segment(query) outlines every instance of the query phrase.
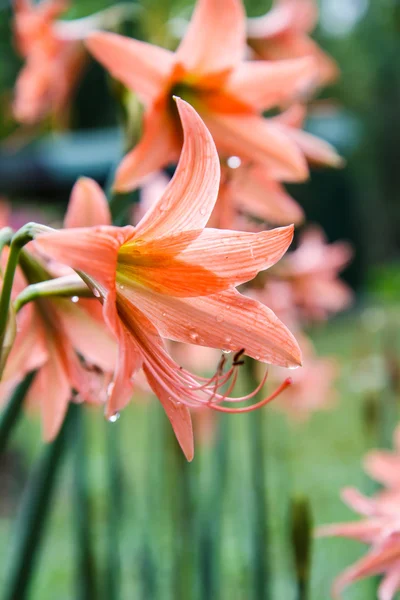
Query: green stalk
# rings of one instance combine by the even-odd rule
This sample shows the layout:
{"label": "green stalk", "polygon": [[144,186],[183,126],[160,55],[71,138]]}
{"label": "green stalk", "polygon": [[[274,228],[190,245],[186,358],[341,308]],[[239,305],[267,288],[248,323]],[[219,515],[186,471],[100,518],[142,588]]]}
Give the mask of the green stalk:
{"label": "green stalk", "polygon": [[17,519],[14,544],[11,553],[10,565],[3,588],[4,593],[3,600],[24,600],[28,597],[46,526],[49,517],[58,476],[63,456],[67,448],[68,432],[73,429],[76,419],[76,406],[71,405],[59,434],[53,442],[45,446],[40,457],[35,466],[26,487]]}
{"label": "green stalk", "polygon": [[75,405],[73,409],[76,413],[73,434],[73,440],[75,448],[74,467],[74,483],[73,520],[76,536],[76,598],[80,600],[90,600],[98,597],[96,579],[95,559],[91,539],[92,535],[91,522],[91,514],[88,484],[87,451],[87,439],[85,427],[85,415],[82,406]]}
{"label": "green stalk", "polygon": [[108,493],[107,536],[106,564],[104,588],[106,600],[118,600],[121,595],[121,584],[120,537],[120,521],[122,504],[121,500],[123,495],[121,487],[121,465],[119,447],[119,438],[120,434],[118,424],[106,422],[106,450]]}
{"label": "green stalk", "polygon": [[31,372],[26,377],[17,387],[14,391],[10,399],[6,405],[0,417],[0,456],[6,448],[9,438],[14,428],[17,423],[22,411],[23,402],[35,375],[35,372]]}
{"label": "green stalk", "polygon": [[77,281],[77,276],[66,276],[47,280],[29,285],[19,294],[14,303],[15,312],[18,312],[24,305],[39,298],[48,297],[71,297],[75,296],[79,297],[94,297],[91,291],[83,281]]}
{"label": "green stalk", "polygon": [[312,523],[311,512],[308,500],[304,498],[294,498],[291,504],[291,516],[290,520],[292,548],[295,566],[297,592],[296,596],[297,600],[309,600],[309,585],[311,569],[312,541],[312,531],[313,527]]}

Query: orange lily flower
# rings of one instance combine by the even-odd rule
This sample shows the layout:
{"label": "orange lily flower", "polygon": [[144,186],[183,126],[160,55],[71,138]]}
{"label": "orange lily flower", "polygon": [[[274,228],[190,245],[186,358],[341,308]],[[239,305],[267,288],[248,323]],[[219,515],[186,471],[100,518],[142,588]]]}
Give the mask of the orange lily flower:
{"label": "orange lily flower", "polygon": [[[292,241],[293,227],[286,227],[256,234],[250,233],[205,229],[217,198],[220,172],[219,159],[212,137],[193,108],[184,101],[176,99],[184,133],[184,143],[180,160],[174,176],[164,193],[135,227],[102,227],[66,230],[39,235],[36,241],[38,248],[47,255],[77,270],[102,301],[104,317],[119,342],[120,354],[105,413],[109,418],[126,405],[132,394],[132,379],[138,369],[142,366],[151,387],[165,409],[180,444],[189,460],[193,458],[193,440],[189,407],[208,407],[218,411],[229,412],[236,410],[220,405],[224,400],[235,401],[227,396],[236,380],[239,355],[243,352],[258,360],[289,367],[300,365],[300,349],[292,335],[270,310],[259,303],[238,293],[234,287],[245,282],[280,259]],[[167,353],[162,338],[223,349],[236,353],[231,369],[224,373],[222,360],[215,375],[207,382],[180,368]],[[228,393],[221,391],[231,377]],[[255,406],[237,409],[244,412]],[[268,398],[254,406],[265,404]]]}
{"label": "orange lily flower", "polygon": [[[79,395],[78,399],[96,403],[101,401],[101,388],[113,370],[116,358],[116,344],[106,328],[102,316],[98,314],[98,303],[96,299],[80,299],[76,297],[40,297],[24,306],[17,315],[19,331],[7,362],[1,385],[2,397],[31,370],[39,369],[25,399],[27,406],[41,409],[44,436],[46,440],[54,439],[61,425],[69,402],[72,398],[74,389]],[[76,226],[110,222],[108,207],[99,187],[92,180],[82,179],[75,184],[64,223]],[[26,287],[26,282],[33,284],[53,279],[52,264],[48,269],[36,255],[26,252],[21,264],[25,272],[25,277],[17,270],[13,298]],[[74,274],[70,284],[82,284],[81,279]],[[79,359],[78,354],[83,358],[83,362]]]}
{"label": "orange lily flower", "polygon": [[[214,138],[221,157],[237,156],[242,159],[285,174],[286,180],[304,180],[308,175],[307,163],[302,149],[276,121],[262,117],[263,111],[277,106],[286,105],[303,96],[306,90],[313,86],[315,74],[314,60],[309,57],[278,62],[243,60],[246,50],[245,14],[241,0],[198,0],[191,22],[184,38],[175,53],[159,47],[111,33],[98,32],[89,35],[86,44],[91,53],[106,67],[113,76],[134,92],[145,105],[144,130],[139,144],[124,158],[116,174],[115,189],[122,192],[133,189],[148,175],[177,160],[181,145],[181,131],[172,97],[176,94],[191,103],[201,115]],[[328,163],[336,166],[341,161],[332,148]]]}
{"label": "orange lily flower", "polygon": [[247,35],[249,45],[262,60],[278,60],[302,57],[312,57],[315,61],[318,81],[318,85],[323,86],[333,81],[337,78],[339,71],[337,66],[333,59],[323,52],[316,43],[309,37],[309,33],[315,28],[318,18],[317,0],[275,0],[272,9],[265,15],[247,20]]}
{"label": "orange lily flower", "polygon": [[70,3],[65,0],[44,0],[36,5],[30,0],[14,0],[15,15],[14,26],[16,46],[19,53],[26,61],[16,83],[14,106],[14,114],[16,119],[21,122],[31,124],[37,122],[49,114],[61,117],[68,104],[81,72],[85,61],[85,52],[81,41],[64,35],[56,20],[68,7]]}

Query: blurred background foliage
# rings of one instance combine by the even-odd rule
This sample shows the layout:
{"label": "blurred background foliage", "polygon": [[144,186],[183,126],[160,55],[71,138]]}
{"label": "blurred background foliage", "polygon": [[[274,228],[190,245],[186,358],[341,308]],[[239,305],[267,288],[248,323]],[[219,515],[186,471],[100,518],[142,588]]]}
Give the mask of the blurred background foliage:
{"label": "blurred background foliage", "polygon": [[[350,512],[340,503],[338,489],[350,483],[368,492],[374,488],[361,472],[360,461],[367,447],[389,444],[399,390],[392,376],[392,357],[399,353],[391,334],[398,328],[400,217],[400,113],[400,4],[398,0],[320,0],[320,22],[314,37],[339,63],[343,76],[315,101],[306,127],[335,144],[348,161],[344,171],[314,171],[309,182],[290,189],[305,209],[308,221],[322,224],[330,240],[347,239],[353,243],[357,255],[346,276],[359,292],[359,310],[311,333],[321,353],[338,355],[342,367],[339,407],[331,413],[314,415],[309,423],[295,427],[271,409],[260,414],[220,419],[215,442],[197,447],[195,463],[185,464],[156,404],[137,401],[114,426],[104,422],[99,411],[71,416],[65,432],[65,456],[59,481],[54,483],[56,496],[34,579],[29,589],[7,597],[12,577],[25,577],[25,564],[15,565],[15,534],[12,524],[25,482],[38,491],[31,465],[44,452],[38,426],[24,418],[1,461],[0,546],[1,578],[0,599],[29,598],[44,600],[79,598],[130,599],[233,599],[306,600],[296,579],[294,546],[310,544],[307,532],[294,533],[297,518],[320,523],[351,519]],[[13,87],[21,62],[12,45],[11,2],[0,0],[0,194],[17,206],[45,210],[49,221],[57,220],[66,206],[71,187],[78,175],[91,175],[103,183],[123,152],[117,101],[120,90],[109,83],[102,68],[92,60],[76,94],[68,131],[52,131],[49,123],[37,130],[21,130],[12,119],[10,108]],[[194,3],[188,0],[142,0],[133,18],[122,25],[123,33],[172,47],[177,43],[173,35],[190,15]],[[331,539],[313,542],[310,600],[327,599],[332,578],[361,553],[358,544]],[[110,0],[75,0],[66,18],[79,18],[112,5]],[[375,598],[376,582],[371,580],[354,585],[345,597],[351,600]],[[248,15],[262,14],[271,6],[269,0],[245,0]],[[35,497],[39,513],[42,497]],[[58,460],[57,451],[47,461]]]}

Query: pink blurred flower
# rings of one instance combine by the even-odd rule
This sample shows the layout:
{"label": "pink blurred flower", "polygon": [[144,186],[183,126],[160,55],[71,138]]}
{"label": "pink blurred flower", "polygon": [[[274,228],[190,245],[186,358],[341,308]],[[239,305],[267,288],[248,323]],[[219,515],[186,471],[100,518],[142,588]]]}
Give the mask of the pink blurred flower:
{"label": "pink blurred flower", "polygon": [[238,156],[244,161],[262,165],[275,177],[275,171],[283,181],[303,180],[308,176],[307,158],[310,151],[315,154],[323,147],[322,162],[337,167],[342,161],[331,146],[308,134],[306,145],[296,129],[293,137],[288,129],[276,120],[263,118],[262,112],[276,106],[286,106],[304,95],[304,91],[313,86],[316,73],[314,59],[309,57],[276,62],[266,61],[243,61],[246,50],[246,23],[244,10],[241,0],[198,0],[187,32],[175,53],[143,42],[109,33],[94,33],[88,37],[87,46],[92,54],[119,80],[136,94],[145,105],[144,130],[140,142],[123,160],[116,174],[115,187],[119,192],[133,189],[149,174],[177,160],[181,144],[181,131],[172,97],[176,94],[191,103],[201,115],[214,138],[221,157]]}
{"label": "pink blurred flower", "polygon": [[62,31],[58,26],[57,18],[68,9],[69,2],[65,0],[43,0],[37,4],[33,4],[31,0],[14,0],[15,15],[14,22],[15,39],[18,52],[26,61],[16,83],[14,105],[14,115],[18,121],[31,124],[37,122],[50,114],[54,115],[59,118],[65,118],[65,112],[83,68],[85,60],[84,48],[80,40],[64,36]]}
{"label": "pink blurred flower", "polygon": [[259,360],[289,366],[301,363],[300,352],[294,337],[269,309],[237,292],[235,286],[251,279],[261,270],[266,269],[279,260],[291,242],[294,228],[288,227],[257,234],[204,229],[214,207],[218,191],[220,169],[218,156],[212,139],[204,124],[191,106],[178,98],[177,103],[184,131],[184,143],[180,160],[174,176],[164,193],[135,227],[103,227],[65,230],[38,236],[36,244],[46,254],[86,274],[85,279],[101,297],[105,319],[119,342],[119,357],[107,405],[107,416],[111,416],[124,407],[131,398],[132,379],[139,368],[143,368],[150,385],[166,411],[178,440],[189,461],[193,456],[192,427],[188,407],[205,406],[221,412],[246,411],[265,404],[270,397],[251,407],[236,409],[220,406],[221,402],[231,400],[221,388],[232,377],[229,392],[233,387],[237,374],[236,354],[231,368],[225,373],[221,362],[213,378],[205,381],[180,368],[167,353],[162,338],[243,352]]}
{"label": "pink blurred flower", "polygon": [[346,309],[351,303],[353,299],[353,294],[350,288],[338,278],[339,272],[345,268],[352,256],[352,251],[350,245],[344,242],[327,243],[325,236],[319,228],[313,227],[304,232],[300,238],[298,248],[286,256],[275,271],[278,276],[291,284],[294,303],[305,317],[312,319],[324,319],[330,314]]}
{"label": "pink blurred flower", "polygon": [[319,48],[318,44],[311,39],[309,33],[315,28],[318,18],[317,0],[275,0],[272,9],[265,15],[247,20],[247,35],[249,44],[260,58],[266,60],[279,60],[300,57],[311,57],[315,60],[318,80],[318,85],[323,86],[335,80],[339,72],[335,62]]}
{"label": "pink blurred flower", "polygon": [[[102,402],[101,390],[110,378],[107,374],[113,371],[116,358],[116,345],[106,328],[96,299],[42,297],[24,306],[18,314],[18,333],[6,365],[1,386],[1,394],[3,398],[30,370],[39,369],[27,395],[26,402],[28,407],[41,409],[44,436],[47,441],[53,439],[61,426],[66,410],[75,389],[81,401]],[[73,190],[64,223],[78,226],[102,222],[107,224],[111,221],[108,208],[100,189],[95,182],[83,178],[78,181]],[[26,251],[21,263],[26,275],[18,271],[13,292],[13,298],[28,284],[33,284],[52,279],[52,263],[45,265],[36,254]],[[83,284],[80,278],[76,276],[77,283]],[[78,354],[85,360],[80,360]]]}
{"label": "pink blurred flower", "polygon": [[398,426],[395,431],[394,436],[394,443],[395,451],[391,452],[383,450],[376,450],[369,452],[365,458],[364,463],[365,470],[371,477],[390,489],[398,490],[400,493],[400,426]]}
{"label": "pink blurred flower", "polygon": [[370,549],[365,556],[343,572],[335,581],[332,590],[332,594],[335,599],[340,599],[342,590],[353,582],[371,576],[380,574],[384,576],[378,591],[378,600],[392,600],[395,594],[400,588],[400,493],[392,493],[388,496],[380,494],[372,498],[367,498],[351,487],[343,490],[343,499],[352,509],[366,516],[362,521],[322,526],[317,529],[317,536],[338,536],[356,540],[371,545]]}

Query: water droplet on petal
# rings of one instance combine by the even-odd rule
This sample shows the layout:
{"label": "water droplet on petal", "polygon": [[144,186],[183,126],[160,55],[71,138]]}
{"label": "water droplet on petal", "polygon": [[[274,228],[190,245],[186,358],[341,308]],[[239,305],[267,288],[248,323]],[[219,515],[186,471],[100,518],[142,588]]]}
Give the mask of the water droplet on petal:
{"label": "water droplet on petal", "polygon": [[299,368],[299,365],[290,365],[288,368],[288,369],[293,370],[295,370]]}
{"label": "water droplet on petal", "polygon": [[237,156],[232,156],[227,159],[227,164],[229,168],[233,169],[237,169],[241,164],[241,159]]}
{"label": "water droplet on petal", "polygon": [[112,393],[115,385],[114,382],[112,382],[108,385],[107,390],[107,394],[109,397]]}
{"label": "water droplet on petal", "polygon": [[260,360],[260,355],[256,355],[254,356],[255,360],[258,360],[256,361]]}
{"label": "water droplet on petal", "polygon": [[182,403],[179,401],[177,401],[176,404],[177,406],[181,406]]}
{"label": "water droplet on petal", "polygon": [[116,412],[108,418],[108,421],[111,423],[113,423],[117,421],[120,417],[120,413],[118,412]]}
{"label": "water droplet on petal", "polygon": [[216,321],[219,323],[223,322],[223,316],[220,314],[216,316]]}
{"label": "water droplet on petal", "polygon": [[228,349],[222,349],[222,353],[226,354],[230,354],[232,351]]}
{"label": "water droplet on petal", "polygon": [[98,289],[94,288],[93,291],[93,295],[97,298],[101,297],[100,296],[100,293]]}
{"label": "water droplet on petal", "polygon": [[119,285],[119,289],[122,290],[124,289],[124,286],[120,284]]}
{"label": "water droplet on petal", "polygon": [[166,317],[167,315],[166,311],[165,313],[164,311],[162,314],[163,317]]}
{"label": "water droplet on petal", "polygon": [[79,297],[75,295],[76,296],[72,296],[71,299],[72,302],[75,303],[79,302]]}
{"label": "water droplet on petal", "polygon": [[195,342],[197,342],[199,339],[199,335],[197,333],[193,332],[191,333],[190,334],[190,338]]}
{"label": "water droplet on petal", "polygon": [[205,216],[207,212],[207,211],[206,207],[201,207],[199,211],[201,215]]}

